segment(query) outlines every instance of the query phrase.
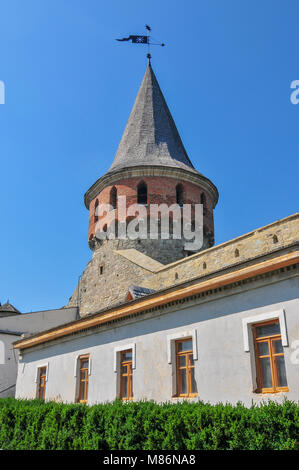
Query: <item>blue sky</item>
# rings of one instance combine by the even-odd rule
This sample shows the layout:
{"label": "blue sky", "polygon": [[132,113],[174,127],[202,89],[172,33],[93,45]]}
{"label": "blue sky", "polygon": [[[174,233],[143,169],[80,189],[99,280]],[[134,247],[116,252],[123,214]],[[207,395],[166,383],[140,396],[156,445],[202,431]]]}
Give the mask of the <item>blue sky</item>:
{"label": "blue sky", "polygon": [[2,0],[0,7],[0,80],[4,81],[6,89],[6,104],[0,106],[1,205],[0,302],[5,302],[7,298],[23,312],[61,307],[66,304],[76,285],[78,277],[92,256],[87,244],[88,213],[83,203],[83,195],[93,182],[105,172],[111,164],[146,67],[146,47],[129,43],[116,43],[115,38],[143,32],[145,22],[152,26],[153,36],[166,43],[166,48],[156,47],[152,49],[152,64],[190,158],[197,169],[211,179],[218,186],[220,197],[215,212],[215,232],[217,244],[294,213],[298,210],[299,107],[290,103],[290,83],[299,78],[298,46],[299,42],[299,5],[297,0],[212,0],[164,1],[116,0]]}

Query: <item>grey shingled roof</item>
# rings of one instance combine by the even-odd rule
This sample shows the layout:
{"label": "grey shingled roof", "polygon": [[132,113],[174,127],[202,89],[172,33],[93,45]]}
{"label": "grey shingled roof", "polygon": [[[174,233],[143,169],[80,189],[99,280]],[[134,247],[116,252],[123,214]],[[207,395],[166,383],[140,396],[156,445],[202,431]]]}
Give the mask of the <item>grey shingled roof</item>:
{"label": "grey shingled roof", "polygon": [[131,285],[128,290],[132,296],[133,299],[135,299],[151,294],[156,292],[155,290],[139,286],[133,285]]}
{"label": "grey shingled roof", "polygon": [[198,173],[194,168],[187,154],[156,78],[150,63],[149,63],[128,121],[112,165],[108,171],[109,173],[130,167],[150,165],[154,165],[181,168],[192,172],[193,173]]}
{"label": "grey shingled roof", "polygon": [[7,301],[6,303],[2,305],[0,303],[0,312],[10,312],[18,314],[22,313],[11,304]]}

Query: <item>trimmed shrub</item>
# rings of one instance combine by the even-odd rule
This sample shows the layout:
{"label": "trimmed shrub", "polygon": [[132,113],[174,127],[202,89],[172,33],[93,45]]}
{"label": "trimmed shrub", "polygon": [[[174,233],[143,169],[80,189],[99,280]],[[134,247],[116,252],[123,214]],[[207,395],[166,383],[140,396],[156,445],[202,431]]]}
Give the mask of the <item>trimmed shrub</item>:
{"label": "trimmed shrub", "polygon": [[152,401],[136,402],[123,402],[118,399],[114,402],[89,406],[77,404],[64,404],[53,402],[43,402],[39,400],[17,400],[10,398],[0,400],[0,448],[7,450],[27,449],[32,450],[164,450],[219,450],[226,449],[277,450],[288,449],[299,450],[299,405],[286,400],[283,404],[268,402],[259,406],[253,405],[249,409],[240,403],[234,406],[227,404],[210,405],[201,402],[191,403],[187,402],[158,404]]}

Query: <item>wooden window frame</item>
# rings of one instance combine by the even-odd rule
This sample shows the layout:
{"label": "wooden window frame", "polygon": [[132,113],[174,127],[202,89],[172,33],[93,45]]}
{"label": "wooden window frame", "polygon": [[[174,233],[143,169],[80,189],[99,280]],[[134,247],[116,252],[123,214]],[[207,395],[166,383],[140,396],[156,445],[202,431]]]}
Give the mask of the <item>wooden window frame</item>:
{"label": "wooden window frame", "polygon": [[[133,400],[133,367],[132,369],[133,363],[133,349],[128,349],[120,351],[120,396],[123,401],[132,400]],[[128,396],[124,398],[124,377],[128,377]],[[132,360],[127,360],[123,359],[124,355],[129,352],[131,352],[132,356]],[[127,373],[123,374],[122,368],[123,366],[127,367]]]}
{"label": "wooden window frame", "polygon": [[[273,346],[273,341],[282,340],[281,332],[277,334],[271,335],[261,336],[257,337],[257,328],[268,325],[277,324],[281,325],[278,318],[258,323],[252,325],[253,327],[253,335],[255,352],[255,356],[257,376],[257,386],[256,393],[272,393],[289,392],[289,386],[279,387],[278,384],[278,376],[277,367],[275,359],[277,357],[285,357],[284,352],[280,353],[275,353]],[[262,387],[262,376],[261,363],[260,358],[270,357],[271,376],[273,387],[269,388]],[[261,355],[258,349],[258,344],[263,342],[267,342],[269,354]]]}
{"label": "wooden window frame", "polygon": [[[198,396],[198,392],[192,392],[191,369],[195,369],[194,359],[193,354],[193,340],[192,336],[187,338],[179,339],[175,341],[176,363],[176,386],[177,390],[176,397],[190,398]],[[181,390],[182,385],[181,380],[181,376],[180,369],[186,369],[187,389],[187,393],[182,393]],[[182,342],[192,341],[192,346],[191,350],[185,351],[179,351],[179,346]],[[186,356],[186,366],[184,367],[180,366],[179,361],[182,356]],[[193,365],[190,365],[190,358],[191,354],[193,359]]]}
{"label": "wooden window frame", "polygon": [[[90,355],[89,354],[87,355],[83,355],[78,358],[78,378],[79,382],[78,393],[78,397],[77,402],[80,403],[86,404],[88,402],[89,382],[89,369],[90,365],[89,363],[90,359]],[[86,384],[85,389],[85,394],[83,398],[82,397],[82,384],[84,383]],[[82,367],[82,362],[84,361],[88,361],[88,366],[83,368]],[[82,376],[82,371],[86,371],[86,377],[83,381]]]}
{"label": "wooden window frame", "polygon": [[[43,366],[38,369],[38,383],[37,398],[41,399],[41,400],[45,401],[46,390],[47,374],[47,366]],[[42,383],[42,377],[43,379],[43,386]]]}

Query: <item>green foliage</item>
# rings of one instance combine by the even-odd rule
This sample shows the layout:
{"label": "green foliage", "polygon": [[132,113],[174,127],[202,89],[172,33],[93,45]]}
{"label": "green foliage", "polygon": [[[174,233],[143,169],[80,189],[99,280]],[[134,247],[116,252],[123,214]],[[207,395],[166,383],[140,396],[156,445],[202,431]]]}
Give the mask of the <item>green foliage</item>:
{"label": "green foliage", "polygon": [[168,403],[160,405],[150,401],[138,402],[123,402],[118,399],[114,402],[90,406],[75,404],[65,404],[35,400],[27,400],[0,399],[0,449],[15,449],[53,449],[78,450],[82,449],[113,450],[160,450],[245,449],[260,450],[264,449],[277,450],[288,449],[299,450],[299,405],[293,402],[286,401],[282,404],[270,402],[248,408],[240,403],[234,406],[227,404],[212,405],[199,402],[195,403],[183,402],[174,404]]}

